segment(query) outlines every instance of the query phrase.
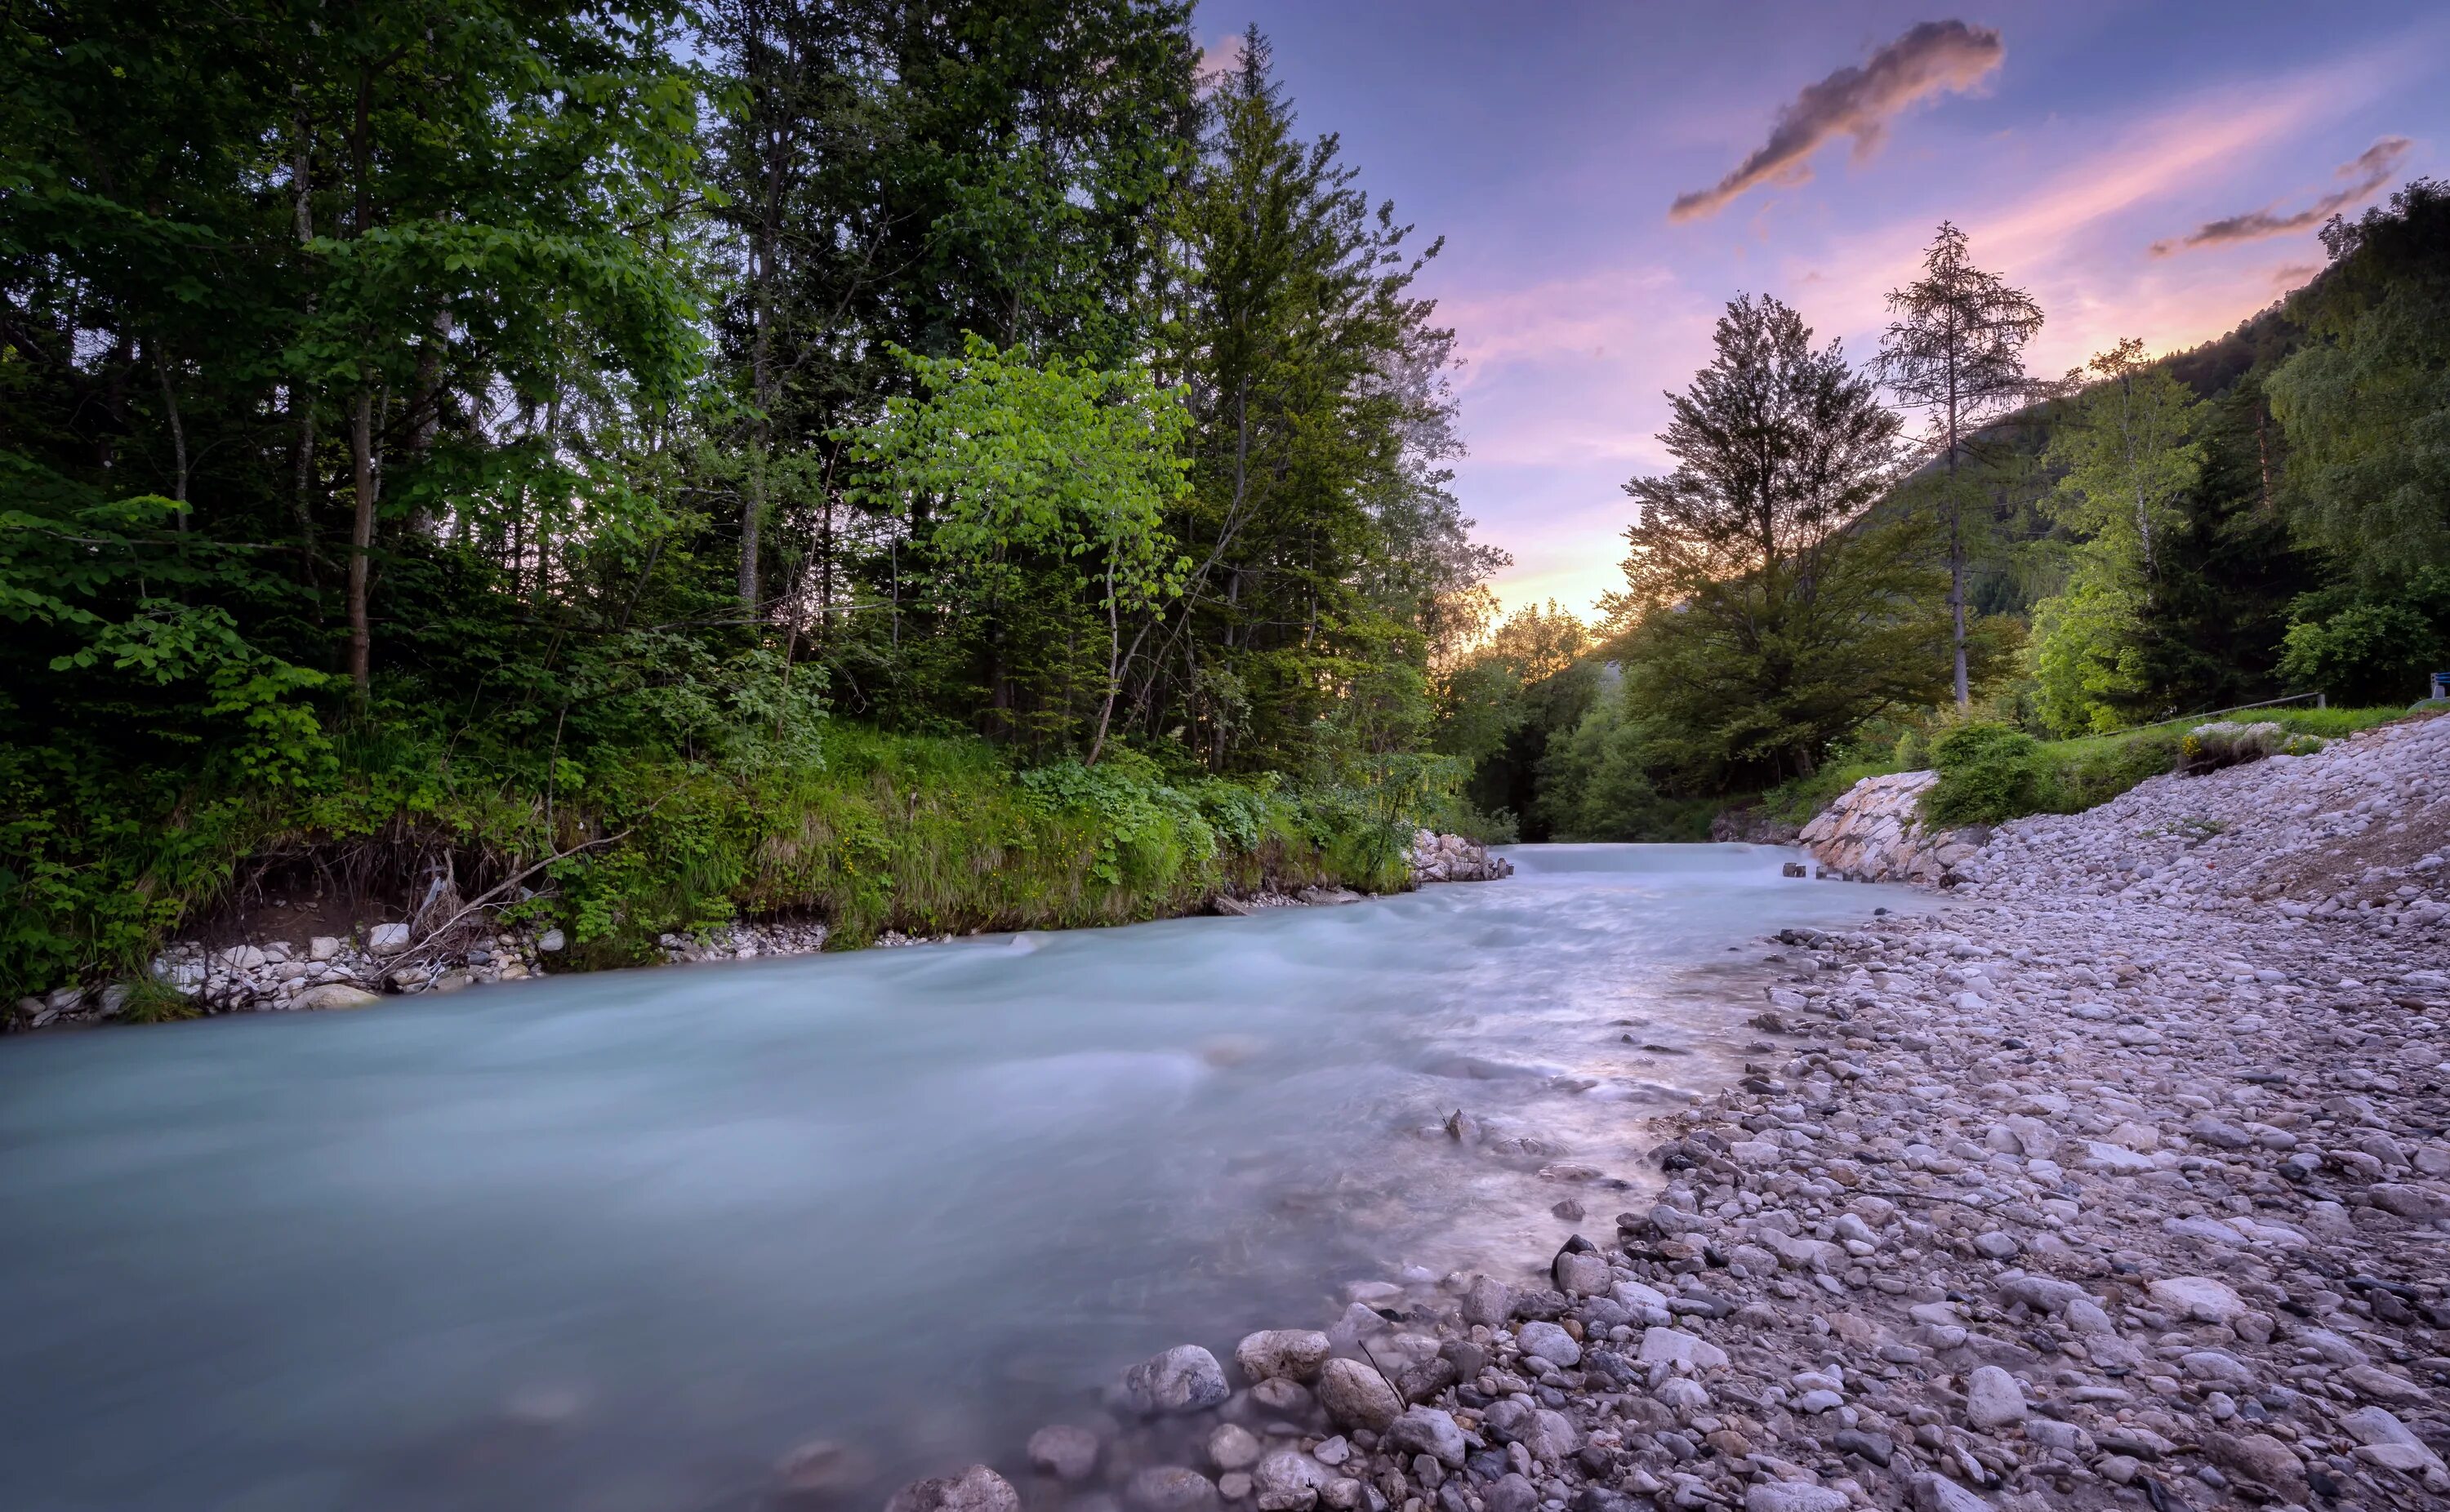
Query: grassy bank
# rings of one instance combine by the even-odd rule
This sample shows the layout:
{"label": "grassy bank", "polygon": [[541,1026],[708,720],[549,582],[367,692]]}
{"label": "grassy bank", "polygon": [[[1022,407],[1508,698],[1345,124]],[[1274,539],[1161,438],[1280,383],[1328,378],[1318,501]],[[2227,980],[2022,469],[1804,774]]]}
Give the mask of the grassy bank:
{"label": "grassy bank", "polygon": [[[1863,778],[1935,766],[1943,774],[1925,808],[1935,822],[1950,824],[1997,823],[2033,813],[2074,813],[2104,804],[2147,779],[2178,768],[2187,734],[2202,722],[2192,720],[2110,734],[2043,742],[1998,726],[1971,726],[1929,743],[1910,738],[1883,756],[1828,765],[1811,776],[1782,785],[1759,800],[1762,811],[1779,822],[1801,826]],[[2331,740],[2401,717],[2404,708],[2387,707],[2256,710],[2240,717],[2252,722],[2278,724],[2288,735]]]}
{"label": "grassy bank", "polygon": [[608,967],[655,959],[655,938],[758,916],[822,917],[837,948],[859,947],[885,929],[936,933],[1119,923],[1195,911],[1216,893],[1332,883],[1382,891],[1406,884],[1404,848],[1413,823],[1434,817],[1439,772],[1414,761],[1367,787],[1169,774],[1126,750],[1097,766],[1021,766],[977,738],[899,735],[830,721],[814,741],[716,762],[638,758],[589,772],[564,761],[523,782],[395,732],[340,741],[338,770],[308,788],[79,792],[72,773],[49,773],[45,806],[16,808],[1,860],[12,903],[0,926],[0,979],[8,998],[136,974],[165,940],[227,924],[262,898],[317,899],[324,917],[390,918],[438,884],[515,921],[564,928],[574,964]]}

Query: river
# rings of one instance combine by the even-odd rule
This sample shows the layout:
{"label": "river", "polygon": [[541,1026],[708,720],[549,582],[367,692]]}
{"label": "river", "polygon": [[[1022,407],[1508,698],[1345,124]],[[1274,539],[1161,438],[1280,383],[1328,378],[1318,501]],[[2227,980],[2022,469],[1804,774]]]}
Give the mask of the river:
{"label": "river", "polygon": [[[1789,850],[1728,846],[1516,846],[1517,877],[1343,906],[791,960],[549,979],[359,1010],[25,1037],[0,1043],[0,1499],[13,1512],[748,1512],[784,1451],[819,1437],[851,1444],[875,1466],[874,1505],[896,1479],[1010,1452],[1035,1425],[1096,1410],[1096,1386],[1159,1347],[1197,1341],[1224,1355],[1248,1327],[1325,1325],[1348,1286],[1541,1256],[1578,1226],[1606,1236],[1648,1143],[1641,1118],[1724,1083],[1754,1035],[1767,930],[1850,922],[1915,894],[1780,877]],[[1457,1110],[1533,1153],[1460,1147],[1439,1125]],[[1549,1211],[1567,1197],[1591,1210],[1580,1226]]]}

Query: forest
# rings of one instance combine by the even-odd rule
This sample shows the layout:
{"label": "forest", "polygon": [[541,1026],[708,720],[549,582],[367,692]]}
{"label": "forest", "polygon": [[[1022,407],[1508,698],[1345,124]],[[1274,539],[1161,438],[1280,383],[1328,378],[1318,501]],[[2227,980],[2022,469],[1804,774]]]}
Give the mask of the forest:
{"label": "forest", "polygon": [[1401,884],[1415,825],[1498,839],[1699,839],[1723,812],[1823,800],[1835,774],[1922,756],[1968,728],[2049,740],[2304,690],[2344,703],[2406,703],[2450,646],[2450,191],[2424,183],[2327,233],[2328,269],[2224,340],[2157,360],[2130,343],[2047,382],[2020,360],[2046,316],[1944,226],[1879,352],[1858,362],[1773,297],[1739,298],[1664,438],[1678,470],[1628,482],[1626,582],[1592,622],[1550,604],[1494,622],[1500,550],[1477,540],[1450,484],[1462,443],[1451,332],[1417,284],[1438,249],[1294,111],[1256,29],[1212,64],[1176,0],[713,0],[702,5],[494,0],[362,7],[63,0],[0,16],[0,999],[133,972],[167,939],[275,895],[478,903],[570,933],[580,964],[651,960],[656,939],[750,916],[818,916],[847,947],[878,935],[1117,921],[1182,911],[1222,888]]}
{"label": "forest", "polygon": [[1150,0],[423,4],[199,7],[114,2],[16,9],[0,22],[0,982],[13,995],[136,966],[167,934],[264,895],[494,897],[574,932],[580,960],[640,960],[656,936],[753,912],[823,914],[846,945],[892,924],[933,931],[1150,917],[1241,877],[1400,886],[1410,825],[1451,806],[1461,766],[1429,749],[1434,669],[1479,629],[1501,553],[1474,542],[1447,484],[1457,442],[1449,332],[1412,284],[1437,246],[1368,194],[1332,136],[1302,129],[1258,33],[1204,75],[1185,4]]}
{"label": "forest", "polygon": [[1943,224],[1917,278],[1890,296],[1896,321],[1858,366],[1776,300],[1738,300],[1719,327],[1717,362],[1673,401],[1672,475],[1634,479],[1625,586],[1592,622],[1554,605],[1522,608],[1467,652],[1447,681],[1462,716],[1441,727],[1442,746],[1473,764],[1468,801],[1526,840],[1683,840],[1790,830],[1859,776],[1967,761],[1984,769],[1968,781],[2026,791],[2005,808],[1975,806],[1967,819],[2097,803],[2175,760],[2188,716],[2297,696],[2303,706],[2265,714],[2305,735],[2338,734],[2427,697],[2430,674],[2450,669],[2450,186],[2419,179],[2356,220],[2335,217],[2322,233],[2329,262],[2306,284],[2204,347],[2156,358],[2128,339],[2063,377],[2028,372],[2022,356],[2048,312],[1974,261],[1962,232]]}

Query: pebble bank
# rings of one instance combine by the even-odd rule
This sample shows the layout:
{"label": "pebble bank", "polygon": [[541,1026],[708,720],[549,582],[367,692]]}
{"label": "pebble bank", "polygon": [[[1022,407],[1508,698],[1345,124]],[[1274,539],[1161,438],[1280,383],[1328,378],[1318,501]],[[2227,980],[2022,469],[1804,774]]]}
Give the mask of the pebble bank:
{"label": "pebble bank", "polygon": [[[1181,1345],[1126,1371],[1097,1409],[1045,1428],[1013,1458],[903,1487],[890,1512],[1016,1512],[1024,1505],[1141,1512],[1613,1512],[1743,1507],[1744,1512],[2220,1507],[2360,1508],[2450,1505],[2450,719],[2430,719],[2200,778],[2159,778],[2088,814],[2029,820],[1941,846],[1839,822],[1817,838],[1874,871],[1907,849],[1906,873],[1954,884],[1929,915],[1876,917],[1861,930],[1782,934],[1771,958],[1783,974],[1751,1021],[1762,1037],[1740,1084],[1662,1123],[1635,1201],[1559,1251],[1477,1273],[1361,1278],[1322,1325]],[[1888,819],[1907,783],[1875,790]]]}

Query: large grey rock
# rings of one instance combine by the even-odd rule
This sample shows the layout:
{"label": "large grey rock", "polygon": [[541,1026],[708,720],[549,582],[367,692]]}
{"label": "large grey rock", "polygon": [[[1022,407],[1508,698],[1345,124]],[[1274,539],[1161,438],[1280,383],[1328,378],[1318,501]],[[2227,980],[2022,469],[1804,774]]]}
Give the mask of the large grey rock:
{"label": "large grey rock", "polygon": [[1395,1420],[1405,1406],[1395,1390],[1375,1368],[1359,1361],[1340,1358],[1330,1360],[1321,1370],[1315,1390],[1321,1405],[1334,1423],[1346,1428],[1364,1427],[1382,1431]]}
{"label": "large grey rock", "polygon": [[1644,1331],[1638,1357],[1644,1364],[1682,1365],[1695,1369],[1715,1369],[1725,1367],[1729,1358],[1723,1349],[1691,1333],[1671,1328],[1652,1327]]}
{"label": "large grey rock", "polygon": [[924,1479],[904,1486],[888,1500],[885,1512],[1021,1512],[1021,1499],[1013,1486],[988,1466],[975,1464],[956,1476]]}
{"label": "large grey rock", "polygon": [[1462,1467],[1469,1445],[1461,1427],[1448,1411],[1425,1405],[1414,1405],[1406,1409],[1386,1431],[1385,1442],[1410,1454],[1428,1454],[1451,1469]]}
{"label": "large grey rock", "polygon": [[1210,1351],[1196,1345],[1177,1346],[1129,1368],[1122,1381],[1125,1398],[1132,1409],[1147,1416],[1193,1412],[1222,1404],[1231,1394],[1221,1367]]}
{"label": "large grey rock", "polygon": [[1508,1289],[1505,1284],[1486,1275],[1474,1275],[1462,1298],[1462,1315],[1466,1324],[1503,1328],[1510,1317],[1512,1299]]}
{"label": "large grey rock", "polygon": [[1553,1323],[1536,1321],[1524,1324],[1517,1334],[1518,1342],[1524,1353],[1545,1359],[1561,1367],[1570,1367],[1581,1362],[1582,1348],[1565,1328]]}
{"label": "large grey rock", "polygon": [[1971,1489],[1941,1476],[1926,1474],[1915,1477],[1912,1486],[1913,1504],[1916,1512],[1992,1512],[1992,1504]]}
{"label": "large grey rock", "polygon": [[2230,1474],[2258,1483],[2292,1501],[2303,1502],[2309,1493],[2304,1468],[2295,1452],[2278,1439],[2264,1433],[2238,1435],[2214,1430],[2203,1436],[2204,1456]]}
{"label": "large grey rock", "polygon": [[1502,1444],[1519,1443],[1534,1459],[1546,1463],[1559,1463],[1580,1447],[1580,1436],[1570,1421],[1558,1412],[1511,1396],[1493,1403],[1483,1412],[1483,1426],[1490,1438]]}
{"label": "large grey rock", "polygon": [[2212,1278],[2198,1276],[2177,1276],[2154,1280],[2148,1286],[2148,1294],[2154,1305],[2187,1319],[2226,1325],[2247,1308],[2242,1297],[2230,1286]]}
{"label": "large grey rock", "polygon": [[406,949],[411,942],[409,926],[405,923],[377,923],[368,929],[366,937],[366,950],[377,955],[391,955]]}
{"label": "large grey rock", "polygon": [[1315,1379],[1332,1351],[1328,1334],[1317,1330],[1294,1329],[1271,1329],[1253,1332],[1242,1339],[1235,1350],[1235,1364],[1252,1382],[1274,1378],[1308,1382]]}
{"label": "large grey rock", "polygon": [[1557,1255],[1552,1267],[1552,1277],[1558,1289],[1569,1296],[1587,1296],[1605,1295],[1610,1289],[1614,1280],[1609,1266],[1603,1256],[1593,1252],[1568,1251]]}
{"label": "large grey rock", "polygon": [[1508,1472],[1493,1483],[1485,1494],[1486,1512],[1534,1512],[1540,1503],[1539,1494],[1528,1480],[1517,1473]]}
{"label": "large grey rock", "polygon": [[1966,1388],[1968,1420],[1977,1428],[1993,1429],[2022,1421],[2027,1414],[2028,1405],[2019,1384],[2007,1370],[1995,1366],[1982,1366],[1974,1368],[1969,1375]]}
{"label": "large grey rock", "polygon": [[1330,1470],[1306,1454],[1291,1450],[1281,1450],[1263,1457],[1251,1472],[1255,1502],[1261,1512],[1300,1512],[1315,1503],[1320,1493],[1334,1477]]}
{"label": "large grey rock", "polygon": [[1806,1482],[1788,1481],[1767,1483],[1750,1487],[1745,1496],[1745,1512],[1843,1512],[1850,1502],[1843,1492]]}
{"label": "large grey rock", "polygon": [[366,1006],[379,1002],[380,998],[378,994],[347,983],[332,982],[312,987],[301,992],[293,1001],[295,1007],[305,1010],[342,1010]]}

